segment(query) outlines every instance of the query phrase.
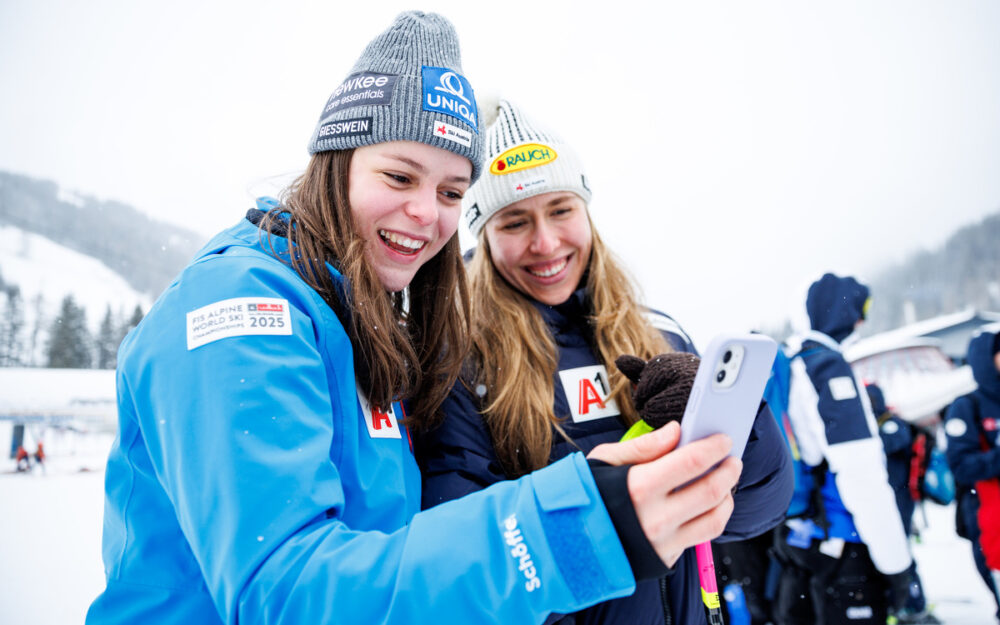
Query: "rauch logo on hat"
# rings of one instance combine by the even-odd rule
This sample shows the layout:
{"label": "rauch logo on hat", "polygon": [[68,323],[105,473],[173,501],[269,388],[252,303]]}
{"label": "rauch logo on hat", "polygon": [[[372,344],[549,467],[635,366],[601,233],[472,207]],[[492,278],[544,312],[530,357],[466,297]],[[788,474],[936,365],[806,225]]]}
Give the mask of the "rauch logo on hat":
{"label": "rauch logo on hat", "polygon": [[492,163],[490,167],[490,172],[495,175],[501,175],[524,170],[546,164],[555,160],[558,156],[555,150],[549,146],[535,143],[530,143],[514,147],[500,154]]}
{"label": "rauch logo on hat", "polygon": [[423,110],[442,113],[458,118],[468,124],[478,134],[477,115],[477,108],[472,88],[468,81],[458,73],[446,68],[423,66],[422,71],[423,101]]}

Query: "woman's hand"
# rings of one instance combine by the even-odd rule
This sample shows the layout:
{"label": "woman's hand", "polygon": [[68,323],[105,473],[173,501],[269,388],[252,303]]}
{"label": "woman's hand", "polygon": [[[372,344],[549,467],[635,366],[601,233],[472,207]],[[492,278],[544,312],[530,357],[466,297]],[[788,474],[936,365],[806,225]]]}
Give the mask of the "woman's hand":
{"label": "woman's hand", "polygon": [[[595,447],[588,456],[614,465],[633,464],[628,474],[628,490],[640,524],[648,540],[662,560],[669,566],[673,565],[685,549],[714,538],[721,534],[733,510],[732,489],[736,484],[742,469],[741,460],[726,457],[731,447],[731,441],[726,435],[718,434],[691,443],[680,449],[675,449],[679,438],[679,426],[675,423],[669,423],[660,429],[627,442],[605,444]],[[702,474],[721,461],[720,465],[706,475]],[[684,483],[683,489],[673,492]]]}

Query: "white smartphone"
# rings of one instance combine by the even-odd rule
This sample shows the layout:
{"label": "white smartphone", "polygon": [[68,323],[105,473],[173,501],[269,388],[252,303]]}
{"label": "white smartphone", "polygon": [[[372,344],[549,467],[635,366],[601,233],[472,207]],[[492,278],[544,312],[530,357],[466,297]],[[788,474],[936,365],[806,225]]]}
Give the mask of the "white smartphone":
{"label": "white smartphone", "polygon": [[725,433],[732,439],[733,445],[729,455],[741,459],[758,410],[777,350],[775,341],[762,334],[730,334],[721,334],[713,339],[703,354],[681,422],[680,446],[718,432]]}

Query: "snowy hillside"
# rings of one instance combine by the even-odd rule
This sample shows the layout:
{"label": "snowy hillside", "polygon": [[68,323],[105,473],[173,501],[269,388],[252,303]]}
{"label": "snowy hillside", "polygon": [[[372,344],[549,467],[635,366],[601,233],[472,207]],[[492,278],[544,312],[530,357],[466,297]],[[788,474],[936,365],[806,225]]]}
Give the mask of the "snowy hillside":
{"label": "snowy hillside", "polygon": [[69,294],[73,295],[77,304],[86,310],[88,327],[93,333],[104,316],[108,305],[114,315],[127,316],[138,305],[147,312],[153,298],[132,288],[121,276],[96,259],[69,249],[46,238],[9,225],[0,225],[0,275],[7,286],[16,285],[20,290],[26,330],[31,333],[37,326],[39,333],[35,341],[34,364],[40,364],[40,352],[45,345],[48,327],[58,311],[62,299]]}

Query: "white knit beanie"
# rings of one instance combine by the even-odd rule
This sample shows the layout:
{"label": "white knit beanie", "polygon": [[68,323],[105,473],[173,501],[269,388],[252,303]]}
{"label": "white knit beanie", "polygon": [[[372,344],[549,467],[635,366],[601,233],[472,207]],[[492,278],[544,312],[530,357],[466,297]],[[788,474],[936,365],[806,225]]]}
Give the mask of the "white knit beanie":
{"label": "white knit beanie", "polygon": [[553,134],[541,129],[524,116],[522,112],[506,100],[499,100],[496,121],[484,132],[486,159],[481,177],[467,192],[462,200],[467,225],[474,236],[478,236],[485,223],[498,211],[518,201],[541,194],[558,191],[575,192],[589,205],[591,194],[582,165],[574,151]]}

